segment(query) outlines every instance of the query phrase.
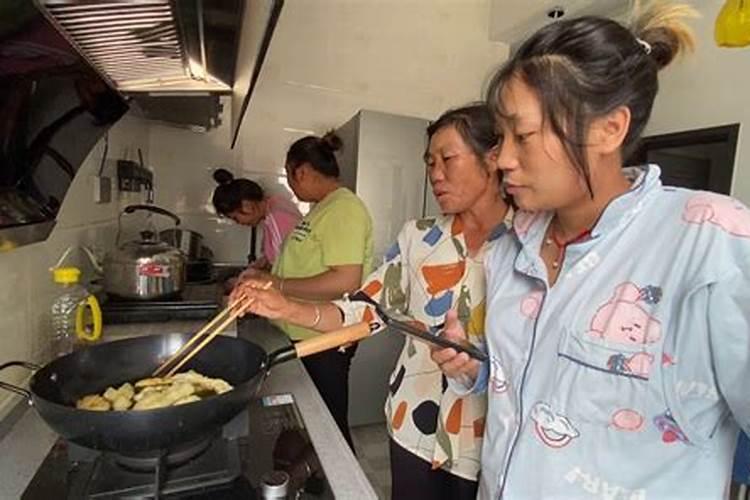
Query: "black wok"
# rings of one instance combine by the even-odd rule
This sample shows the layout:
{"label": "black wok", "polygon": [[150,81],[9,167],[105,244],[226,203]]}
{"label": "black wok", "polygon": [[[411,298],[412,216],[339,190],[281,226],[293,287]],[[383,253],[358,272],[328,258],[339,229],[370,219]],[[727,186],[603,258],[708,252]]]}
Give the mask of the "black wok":
{"label": "black wok", "polygon": [[[148,377],[156,367],[188,340],[189,334],[155,335],[117,341],[85,348],[55,360],[33,373],[28,390],[0,381],[1,387],[23,395],[28,398],[44,421],[56,432],[68,440],[84,447],[113,452],[128,456],[140,456],[157,454],[212,435],[247,406],[250,400],[255,397],[263,380],[273,365],[357,341],[369,335],[370,329],[365,322],[341,330],[310,339],[268,354],[256,344],[243,339],[218,336],[195,356],[183,369],[192,369],[210,377],[222,378],[234,386],[233,390],[192,403],[153,410],[100,412],[77,409],[74,402],[84,395],[103,392],[106,388]],[[21,361],[0,365],[0,371],[12,366],[21,366],[35,370],[33,365]]]}

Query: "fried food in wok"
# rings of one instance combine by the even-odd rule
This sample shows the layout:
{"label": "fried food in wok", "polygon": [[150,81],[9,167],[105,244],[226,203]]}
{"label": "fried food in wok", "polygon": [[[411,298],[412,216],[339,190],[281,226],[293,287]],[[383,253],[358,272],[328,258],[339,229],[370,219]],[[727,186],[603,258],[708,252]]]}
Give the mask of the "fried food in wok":
{"label": "fried food in wok", "polygon": [[141,379],[132,384],[127,382],[117,388],[109,387],[101,394],[93,394],[82,397],[75,403],[78,409],[97,411],[118,411],[131,410],[135,411],[169,407],[194,402],[210,396],[220,394],[232,390],[232,386],[223,379],[210,378],[191,370],[190,371],[176,374],[170,377],[156,377]]}

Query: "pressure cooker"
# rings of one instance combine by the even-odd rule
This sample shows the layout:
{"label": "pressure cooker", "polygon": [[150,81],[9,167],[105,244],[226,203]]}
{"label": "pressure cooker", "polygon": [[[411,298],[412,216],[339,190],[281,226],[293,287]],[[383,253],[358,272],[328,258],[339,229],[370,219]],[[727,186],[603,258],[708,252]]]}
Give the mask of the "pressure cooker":
{"label": "pressure cooker", "polygon": [[118,219],[118,227],[115,250],[105,256],[103,268],[104,274],[104,288],[108,294],[127,299],[150,300],[170,297],[181,293],[185,283],[185,269],[186,257],[181,251],[165,242],[159,240],[155,230],[148,230],[140,232],[140,239],[119,244],[120,220],[124,214],[131,214],[138,211],[146,211],[172,218],[176,226],[180,224],[180,219],[174,214],[162,208],[149,205],[130,205],[125,208]]}

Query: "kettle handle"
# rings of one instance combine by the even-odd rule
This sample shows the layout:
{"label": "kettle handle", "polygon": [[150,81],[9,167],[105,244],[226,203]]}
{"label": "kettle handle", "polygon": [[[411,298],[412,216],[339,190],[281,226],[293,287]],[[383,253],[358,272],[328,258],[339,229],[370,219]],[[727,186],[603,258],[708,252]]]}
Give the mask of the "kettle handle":
{"label": "kettle handle", "polygon": [[139,204],[131,205],[125,207],[123,211],[124,214],[131,214],[137,211],[147,211],[165,216],[174,220],[175,226],[179,226],[181,222],[180,218],[173,213],[163,208],[151,205]]}

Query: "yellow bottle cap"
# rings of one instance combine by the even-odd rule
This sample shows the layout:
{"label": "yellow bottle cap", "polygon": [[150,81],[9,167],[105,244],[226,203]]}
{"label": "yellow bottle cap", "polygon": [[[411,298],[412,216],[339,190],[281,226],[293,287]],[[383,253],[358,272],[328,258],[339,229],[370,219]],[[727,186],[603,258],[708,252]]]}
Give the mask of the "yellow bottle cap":
{"label": "yellow bottle cap", "polygon": [[64,284],[69,284],[78,283],[80,276],[81,272],[79,268],[73,267],[60,267],[52,270],[53,272],[53,278],[55,283]]}

